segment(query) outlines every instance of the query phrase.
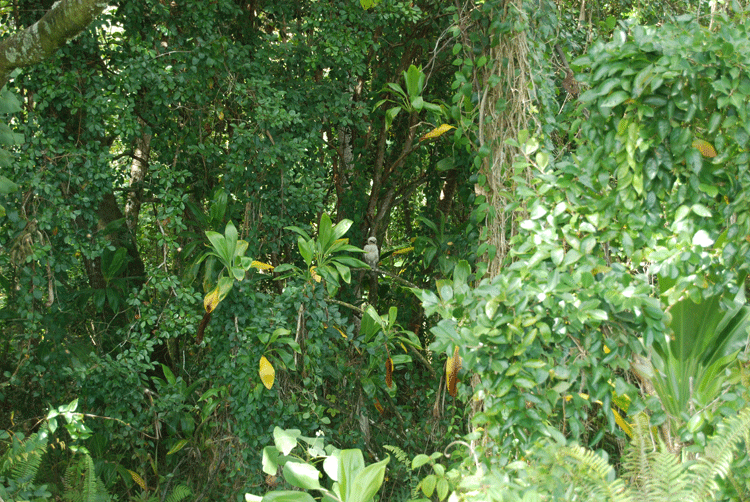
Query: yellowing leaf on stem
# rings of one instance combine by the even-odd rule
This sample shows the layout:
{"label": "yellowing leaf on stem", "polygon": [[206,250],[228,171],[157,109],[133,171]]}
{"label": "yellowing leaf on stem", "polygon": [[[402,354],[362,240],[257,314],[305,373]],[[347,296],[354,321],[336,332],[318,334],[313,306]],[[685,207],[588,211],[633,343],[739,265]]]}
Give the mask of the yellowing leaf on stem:
{"label": "yellowing leaf on stem", "polygon": [[430,139],[436,138],[440,136],[450,130],[455,128],[455,127],[447,124],[443,124],[422,136],[419,141],[424,141]]}
{"label": "yellowing leaf on stem", "polygon": [[386,384],[388,388],[392,388],[393,384],[392,380],[393,368],[393,362],[392,360],[389,356],[386,360]]}
{"label": "yellowing leaf on stem", "polygon": [[270,390],[273,385],[275,377],[275,370],[274,368],[265,356],[261,356],[259,367],[259,374],[262,382],[266,388]]}
{"label": "yellowing leaf on stem", "polygon": [[275,268],[272,265],[257,261],[252,261],[251,266],[251,267],[255,268],[259,270],[272,270]]}
{"label": "yellowing leaf on stem", "polygon": [[128,470],[128,472],[131,476],[135,483],[139,485],[141,489],[146,490],[146,486],[145,482],[141,476],[135,472],[131,470]]}
{"label": "yellowing leaf on stem", "polygon": [[459,349],[455,346],[453,357],[449,357],[446,363],[446,379],[449,393],[452,397],[456,397],[457,393],[457,377],[462,365],[462,359],[458,353]]}
{"label": "yellowing leaf on stem", "polygon": [[218,285],[216,288],[207,294],[204,298],[204,307],[207,313],[211,313],[216,307],[220,301],[220,293]]}
{"label": "yellowing leaf on stem", "polygon": [[315,267],[311,267],[310,270],[311,275],[314,281],[319,283],[322,279],[321,276],[318,275],[315,269],[317,268]]}

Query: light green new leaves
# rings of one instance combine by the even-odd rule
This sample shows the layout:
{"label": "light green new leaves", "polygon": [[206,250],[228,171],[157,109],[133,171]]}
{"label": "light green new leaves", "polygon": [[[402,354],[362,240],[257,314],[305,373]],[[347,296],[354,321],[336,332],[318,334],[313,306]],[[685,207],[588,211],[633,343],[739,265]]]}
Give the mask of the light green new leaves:
{"label": "light green new leaves", "polygon": [[[300,431],[295,429],[284,430],[276,426],[273,432],[275,446],[266,446],[263,451],[263,472],[274,476],[282,466],[282,474],[286,482],[304,490],[314,490],[320,493],[324,501],[355,502],[371,502],[383,483],[386,467],[391,457],[366,467],[361,450],[355,449],[339,450],[329,446],[324,448],[321,438],[307,438],[300,435]],[[297,491],[273,491],[262,497],[250,494],[245,495],[246,501],[263,502],[311,501],[315,500],[309,493]],[[324,472],[335,482],[328,488],[320,484],[321,474],[316,466],[322,456]],[[303,442],[310,445],[307,450],[308,459],[304,459],[292,454],[295,447]]]}
{"label": "light green new leaves", "polygon": [[295,226],[285,227],[298,234],[298,246],[300,253],[307,267],[307,271],[301,272],[291,264],[283,264],[275,269],[276,273],[291,272],[303,275],[308,282],[314,281],[319,282],[320,278],[324,279],[327,290],[331,296],[335,295],[341,280],[348,284],[351,280],[351,268],[369,268],[366,263],[347,254],[351,252],[362,254],[363,250],[347,243],[348,239],[343,238],[353,223],[351,220],[345,219],[333,225],[329,216],[323,213],[319,222],[317,238],[313,238],[302,228]]}

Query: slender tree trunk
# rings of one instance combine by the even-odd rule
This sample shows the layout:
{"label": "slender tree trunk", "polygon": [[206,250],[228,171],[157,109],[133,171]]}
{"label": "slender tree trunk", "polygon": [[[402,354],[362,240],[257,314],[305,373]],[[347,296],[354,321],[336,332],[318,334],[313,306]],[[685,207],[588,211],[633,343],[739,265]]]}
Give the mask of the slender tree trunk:
{"label": "slender tree trunk", "polygon": [[148,171],[151,140],[151,135],[144,132],[135,141],[135,145],[130,172],[130,189],[125,206],[125,213],[126,221],[129,229],[133,234],[136,231],[142,202],[143,188],[143,182]]}

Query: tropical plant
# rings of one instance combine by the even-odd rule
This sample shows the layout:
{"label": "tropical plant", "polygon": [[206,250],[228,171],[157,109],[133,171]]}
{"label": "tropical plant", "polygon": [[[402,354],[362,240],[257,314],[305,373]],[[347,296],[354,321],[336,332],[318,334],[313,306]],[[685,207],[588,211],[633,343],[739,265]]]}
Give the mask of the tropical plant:
{"label": "tropical plant", "polygon": [[329,216],[323,212],[320,218],[316,239],[312,237],[303,229],[296,226],[290,226],[286,228],[298,234],[297,242],[300,254],[305,262],[306,268],[303,272],[297,267],[291,264],[282,264],[274,270],[278,273],[288,272],[283,278],[294,273],[303,276],[308,283],[325,281],[324,283],[330,296],[335,296],[342,280],[348,285],[351,281],[351,268],[369,268],[365,262],[343,253],[362,253],[363,250],[347,243],[348,239],[343,238],[351,226],[353,222],[347,219],[341,220],[334,227]]}
{"label": "tropical plant", "polygon": [[[315,498],[307,492],[312,491],[318,492],[324,502],[371,502],[382,485],[390,457],[366,466],[361,450],[355,449],[340,450],[326,444],[321,436],[313,438],[302,436],[298,429],[283,430],[276,426],[273,432],[274,446],[266,446],[263,450],[263,470],[267,475],[275,478],[281,470],[282,477],[289,485],[307,491],[278,490],[270,492],[263,496],[245,494],[245,500],[249,502],[314,502]],[[324,473],[332,481],[329,487],[319,481]],[[291,453],[298,446],[303,450],[302,455]]]}
{"label": "tropical plant", "polygon": [[[690,433],[694,433],[712,421],[714,412],[721,403],[720,396],[727,391],[726,387],[730,374],[727,370],[732,365],[738,364],[737,355],[747,347],[750,334],[750,308],[746,305],[744,287],[739,287],[735,296],[725,303],[723,297],[716,295],[703,299],[699,304],[686,296],[682,296],[667,309],[670,315],[669,333],[665,338],[655,340],[650,360],[638,357],[633,366],[634,371],[647,382],[646,388],[654,387],[667,418],[661,413],[652,418],[652,423],[663,426],[664,439],[674,449],[682,426],[687,425]],[[659,285],[666,302],[675,292],[676,280],[660,275]]]}

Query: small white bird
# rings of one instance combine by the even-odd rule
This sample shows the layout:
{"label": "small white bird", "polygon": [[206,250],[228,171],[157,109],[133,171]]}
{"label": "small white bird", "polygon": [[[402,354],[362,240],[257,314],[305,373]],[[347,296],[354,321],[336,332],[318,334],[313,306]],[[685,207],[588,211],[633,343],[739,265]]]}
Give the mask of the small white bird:
{"label": "small white bird", "polygon": [[379,261],[379,252],[376,237],[372,236],[373,237],[369,237],[368,242],[364,247],[364,261],[372,268],[376,268]]}

